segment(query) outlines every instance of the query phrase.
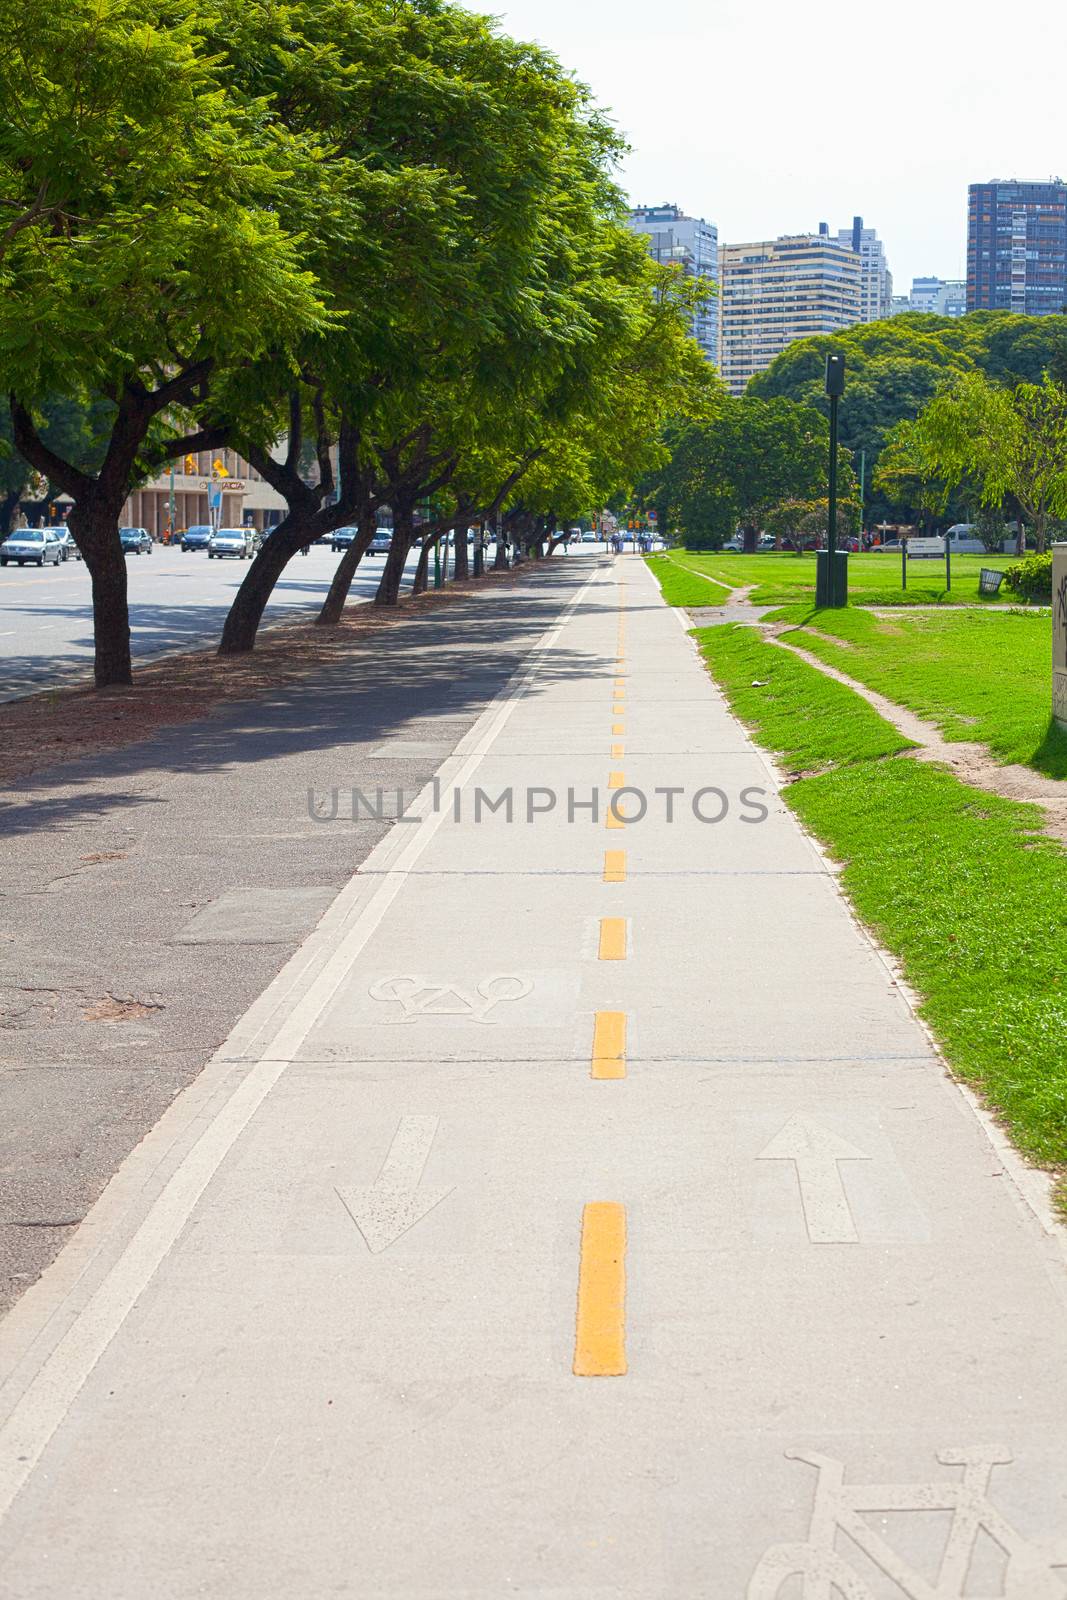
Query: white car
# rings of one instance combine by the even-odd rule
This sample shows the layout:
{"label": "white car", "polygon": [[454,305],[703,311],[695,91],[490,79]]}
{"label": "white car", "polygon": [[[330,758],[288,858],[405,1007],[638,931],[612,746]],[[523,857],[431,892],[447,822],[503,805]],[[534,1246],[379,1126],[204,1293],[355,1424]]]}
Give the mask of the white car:
{"label": "white car", "polygon": [[17,562],[20,567],[28,563],[41,567],[49,563],[57,565],[63,560],[61,541],[53,529],[25,529],[17,530],[0,544],[0,566],[5,567],[12,561]]}
{"label": "white car", "polygon": [[256,530],[251,528],[219,528],[208,541],[208,553],[209,559],[230,557],[238,559],[251,559],[255,552]]}

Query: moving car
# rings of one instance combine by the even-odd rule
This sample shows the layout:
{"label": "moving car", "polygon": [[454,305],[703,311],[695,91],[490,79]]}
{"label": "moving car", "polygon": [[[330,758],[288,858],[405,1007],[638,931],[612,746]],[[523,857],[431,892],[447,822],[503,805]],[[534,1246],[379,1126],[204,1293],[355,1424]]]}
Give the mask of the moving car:
{"label": "moving car", "polygon": [[194,525],[185,530],[182,536],[181,545],[183,552],[207,549],[213,534],[215,530],[209,525]]}
{"label": "moving car", "polygon": [[26,529],[17,530],[0,544],[0,566],[6,567],[10,561],[16,562],[20,567],[26,564],[35,564],[41,568],[48,563],[58,565],[63,559],[61,543],[53,529]]}
{"label": "moving car", "polygon": [[120,543],[125,554],[134,553],[138,554],[145,553],[151,554],[153,546],[152,541],[148,533],[144,528],[132,527],[119,528]]}
{"label": "moving car", "polygon": [[347,525],[334,530],[330,542],[331,548],[334,553],[341,553],[350,547],[358,535],[358,527],[351,525]]}
{"label": "moving car", "polygon": [[242,528],[221,528],[215,531],[208,544],[208,559],[220,558],[253,559],[257,546],[257,529]]}

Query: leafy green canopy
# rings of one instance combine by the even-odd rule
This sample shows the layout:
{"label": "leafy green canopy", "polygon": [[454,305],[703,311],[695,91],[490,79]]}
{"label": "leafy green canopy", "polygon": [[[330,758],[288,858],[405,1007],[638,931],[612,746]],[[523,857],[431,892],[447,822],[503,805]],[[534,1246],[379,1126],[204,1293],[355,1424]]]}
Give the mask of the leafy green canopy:
{"label": "leafy green canopy", "polygon": [[[829,423],[817,409],[784,399],[762,400],[746,396],[739,399],[723,399],[710,417],[674,428],[666,441],[672,455],[657,484],[648,485],[649,497],[656,502],[662,526],[680,528],[689,548],[717,548],[741,525],[750,535],[764,526],[773,508],[786,501],[815,501],[825,489],[829,448]],[[841,496],[847,499],[854,482],[846,454],[841,456],[839,484]]]}
{"label": "leafy green canopy", "polygon": [[277,197],[306,159],[278,128],[265,128],[256,108],[227,98],[204,48],[193,0],[65,0],[61,7],[42,0],[0,0],[0,101],[0,383],[31,407],[49,394],[115,393],[136,378],[153,383],[181,362],[244,359],[268,343],[323,320],[313,278],[278,220]]}
{"label": "leafy green canopy", "polygon": [[[998,385],[1013,386],[1020,382],[1039,382],[1049,366],[1067,365],[1067,316],[1028,317],[998,312],[975,312],[958,319],[915,313],[794,342],[749,383],[748,394],[761,399],[788,398],[827,412],[828,402],[824,392],[825,357],[832,350],[846,354],[847,387],[839,409],[841,443],[857,457],[864,450],[869,488],[888,436],[900,421],[914,419],[948,378],[979,371]],[[883,515],[924,509],[908,496],[906,483],[883,480],[882,499],[868,497],[870,521]]]}

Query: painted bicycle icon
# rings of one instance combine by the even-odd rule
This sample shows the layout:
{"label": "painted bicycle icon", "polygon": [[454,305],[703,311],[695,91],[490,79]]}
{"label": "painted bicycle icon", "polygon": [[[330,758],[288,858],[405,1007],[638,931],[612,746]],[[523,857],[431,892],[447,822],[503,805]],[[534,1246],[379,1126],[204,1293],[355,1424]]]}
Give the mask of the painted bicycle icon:
{"label": "painted bicycle icon", "polygon": [[[996,1593],[983,1596],[981,1600],[1065,1600],[1067,1572],[1057,1578],[1057,1569],[1067,1568],[1067,1540],[1046,1548],[1023,1538],[989,1500],[989,1487],[994,1467],[1011,1463],[1013,1458],[1002,1450],[940,1450],[937,1459],[942,1465],[964,1469],[958,1481],[903,1485],[845,1485],[843,1464],[831,1458],[798,1450],[786,1450],[787,1457],[815,1467],[819,1473],[808,1542],[773,1546],[763,1556],[749,1582],[746,1600],[777,1600],[786,1593],[800,1600],[878,1600],[839,1547],[841,1534],[909,1600],[957,1600],[976,1592],[967,1585],[977,1540],[982,1532],[994,1541],[1002,1556],[1002,1577]],[[919,1573],[870,1526],[865,1517],[873,1512],[951,1512],[951,1524],[935,1583]]]}

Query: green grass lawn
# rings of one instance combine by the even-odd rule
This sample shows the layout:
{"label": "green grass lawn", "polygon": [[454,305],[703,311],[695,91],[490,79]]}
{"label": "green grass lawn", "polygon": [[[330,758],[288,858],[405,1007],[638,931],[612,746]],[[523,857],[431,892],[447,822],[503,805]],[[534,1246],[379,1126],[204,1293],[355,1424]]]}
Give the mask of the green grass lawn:
{"label": "green grass lawn", "polygon": [[[965,555],[952,557],[952,591],[944,590],[944,561],[914,560],[909,563],[908,590],[902,590],[900,555],[871,553],[849,556],[849,593],[854,604],[895,606],[992,603],[978,594],[978,574],[982,565],[1002,568],[1012,563],[1014,557]],[[773,605],[814,601],[815,556],[771,553],[751,556],[707,552],[671,551],[672,560],[734,587],[754,585],[751,603]]]}
{"label": "green grass lawn", "polygon": [[[1067,904],[1067,852],[1033,832],[1040,822],[1037,808],[979,793],[941,768],[899,757],[903,740],[853,692],[820,676],[817,670],[762,641],[744,626],[698,629],[696,638],[713,675],[758,740],[796,768],[815,773],[786,786],[785,798],[812,833],[844,864],[842,885],[881,944],[899,958],[907,981],[921,998],[921,1010],[957,1073],[983,1094],[1022,1151],[1048,1166],[1067,1171],[1067,1012],[1064,908]],[[1060,1203],[1067,1212],[1067,1189],[1060,1183]]]}
{"label": "green grass lawn", "polygon": [[729,589],[687,568],[685,564],[663,554],[645,557],[646,562],[656,576],[667,605],[685,607],[715,606],[723,603],[730,595]]}
{"label": "green grass lawn", "polygon": [[983,742],[1000,761],[1023,763],[1056,778],[1067,778],[1067,734],[1054,725],[1051,716],[1051,623],[1048,611],[940,612],[879,617],[855,608],[819,612],[792,606],[779,614],[803,624],[789,638],[852,677],[936,723],[948,740]]}

